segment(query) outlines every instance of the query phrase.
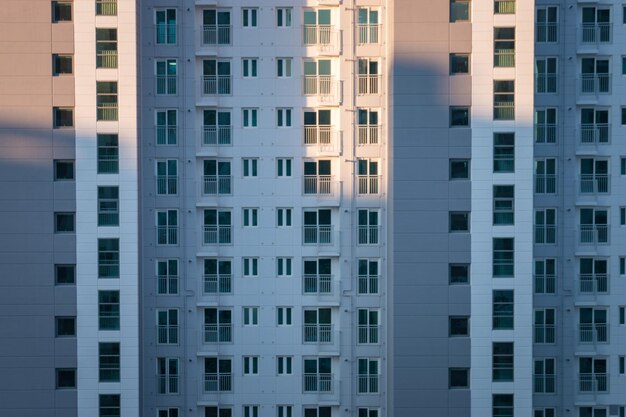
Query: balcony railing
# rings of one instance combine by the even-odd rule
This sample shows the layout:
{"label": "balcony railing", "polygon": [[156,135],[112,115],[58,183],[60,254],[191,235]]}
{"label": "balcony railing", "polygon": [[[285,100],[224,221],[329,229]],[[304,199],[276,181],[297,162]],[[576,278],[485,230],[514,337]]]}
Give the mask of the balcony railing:
{"label": "balcony railing", "polygon": [[157,75],[156,78],[157,86],[157,90],[156,94],[163,95],[173,95],[177,93],[176,75]]}
{"label": "balcony railing", "polygon": [[204,324],[204,343],[232,343],[232,324]]}
{"label": "balcony railing", "polygon": [[542,194],[552,194],[556,193],[556,180],[557,178],[555,174],[535,174],[535,193]]}
{"label": "balcony railing", "polygon": [[214,225],[205,225],[203,232],[203,245],[209,245],[232,244],[232,227],[229,225],[216,226]]}
{"label": "balcony railing", "polygon": [[157,279],[158,294],[178,294],[178,285],[179,277],[176,275],[159,275]]}
{"label": "balcony railing", "polygon": [[178,177],[174,175],[157,175],[157,195],[170,195],[177,194],[177,187]]}
{"label": "balcony railing", "polygon": [[160,394],[177,394],[179,391],[179,377],[172,375],[159,375],[159,385],[158,389]]}
{"label": "balcony railing", "polygon": [[358,275],[358,294],[378,294],[379,288],[380,276],[376,275]]}
{"label": "balcony railing", "polygon": [[220,24],[216,25],[203,25],[203,30],[202,45],[231,45],[231,32],[232,28],[231,25],[225,25]]}
{"label": "balcony railing", "polygon": [[381,126],[364,125],[360,125],[357,127],[358,131],[358,145],[374,145],[380,143],[381,130]]}
{"label": "balcony railing", "polygon": [[96,53],[96,68],[118,68],[118,55],[117,50],[104,50]]}
{"label": "balcony railing", "polygon": [[606,174],[581,174],[579,179],[580,183],[580,187],[579,189],[581,194],[591,194],[608,193],[610,184],[609,180],[609,176]]}
{"label": "balcony railing", "polygon": [[358,245],[375,245],[379,244],[380,226],[358,225]]}
{"label": "balcony railing", "polygon": [[379,31],[380,25],[374,24],[358,24],[358,43],[362,45],[365,44],[379,44]]}
{"label": "balcony railing", "polygon": [[552,43],[557,42],[558,36],[558,26],[556,22],[552,23],[537,23],[536,26],[537,30],[536,31],[536,42],[545,43]]}
{"label": "balcony railing", "polygon": [[303,274],[303,294],[333,294],[333,283],[332,285],[333,276],[329,274]]}
{"label": "balcony railing", "polygon": [[171,145],[177,143],[177,126],[156,126],[156,141],[157,145]]}
{"label": "balcony railing", "polygon": [[579,373],[579,392],[585,393],[595,393],[608,392],[609,384],[609,379],[607,373]]}
{"label": "balcony railing", "polygon": [[232,138],[232,126],[212,126],[204,125],[203,128],[202,145],[230,145]]}
{"label": "balcony railing", "polygon": [[534,374],[534,384],[533,388],[535,393],[555,393],[555,375],[551,374]]}
{"label": "balcony railing", "polygon": [[535,275],[534,279],[535,285],[535,293],[542,294],[551,294],[555,293],[556,287],[556,276],[552,274],[546,274],[544,275]]}
{"label": "balcony railing", "polygon": [[157,245],[178,245],[178,226],[157,226]]}
{"label": "balcony railing", "polygon": [[597,294],[608,293],[608,274],[579,274],[579,292],[586,294]]}
{"label": "balcony railing", "polygon": [[515,14],[516,4],[515,0],[495,0],[494,5],[494,13],[497,14]]}
{"label": "balcony railing", "polygon": [[611,23],[583,23],[580,28],[580,43],[583,45],[596,45],[600,43],[610,43],[612,39],[612,27]]}
{"label": "balcony railing", "polygon": [[203,95],[231,95],[231,75],[203,75]]}
{"label": "balcony railing", "polygon": [[535,126],[535,143],[556,143],[558,135],[557,124],[539,124]]}
{"label": "balcony railing", "polygon": [[119,213],[117,212],[100,212],[102,213],[98,213],[98,226],[118,226],[119,224]]}
{"label": "balcony railing", "polygon": [[232,192],[232,176],[220,175],[203,175],[203,195],[230,195]]}
{"label": "balcony railing", "polygon": [[377,74],[372,74],[368,75],[358,74],[358,84],[357,89],[358,94],[364,95],[373,94],[380,94],[381,75]]}
{"label": "balcony railing", "polygon": [[158,325],[157,327],[158,343],[161,344],[178,344],[178,325]]}
{"label": "balcony railing", "polygon": [[96,15],[103,16],[117,16],[117,0],[96,0]]}
{"label": "balcony railing", "polygon": [[327,226],[311,226],[305,225],[303,228],[303,243],[308,244],[329,245],[333,244],[333,226],[329,225]]}
{"label": "balcony railing", "polygon": [[579,240],[579,244],[583,245],[609,244],[609,232],[608,225],[580,225],[579,228],[580,233]]}
{"label": "balcony railing", "polygon": [[119,277],[120,271],[119,260],[107,260],[103,259],[98,261],[98,277],[110,278]]}
{"label": "balcony railing", "polygon": [[535,225],[535,244],[556,244],[556,226],[550,225]]}
{"label": "balcony railing", "polygon": [[370,374],[366,375],[358,375],[358,393],[379,393],[379,383],[380,375],[375,375]]}
{"label": "balcony railing", "polygon": [[515,49],[495,49],[494,52],[494,67],[515,67]]}
{"label": "balcony railing", "polygon": [[607,327],[606,323],[598,323],[594,324],[579,324],[579,343],[604,343],[608,342],[608,338]]}
{"label": "balcony railing", "polygon": [[378,325],[358,325],[358,344],[379,344],[379,338],[380,326]]}
{"label": "balcony railing", "polygon": [[494,120],[514,120],[515,116],[515,104],[512,102],[496,102],[493,109],[494,115]]}
{"label": "balcony railing", "polygon": [[333,191],[332,183],[333,183],[332,179],[333,177],[329,175],[303,175],[303,191],[305,195],[332,195]]}
{"label": "balcony railing", "polygon": [[607,94],[611,92],[611,74],[605,73],[600,74],[582,74],[580,79],[581,83],[581,94]]}
{"label": "balcony railing", "polygon": [[304,324],[303,329],[303,343],[333,343],[333,328],[332,324]]}
{"label": "balcony railing", "polygon": [[304,78],[304,95],[331,96],[336,94],[337,86],[337,81],[331,76],[327,76],[306,75]]}
{"label": "balcony railing", "polygon": [[558,75],[556,74],[539,74],[535,76],[535,81],[536,89],[537,93],[556,93],[557,89]]}
{"label": "balcony railing", "polygon": [[358,194],[364,195],[371,194],[377,194],[381,191],[379,191],[380,175],[358,175]]}
{"label": "balcony railing", "polygon": [[203,392],[229,392],[233,390],[233,383],[232,374],[228,373],[204,373],[204,381]]}
{"label": "balcony railing", "polygon": [[97,121],[118,121],[118,103],[100,103],[97,107]]}
{"label": "balcony railing", "polygon": [[211,294],[232,293],[232,274],[203,274],[203,290],[204,294]]}
{"label": "balcony railing", "polygon": [[535,324],[534,329],[534,343],[541,344],[550,344],[555,343],[555,326],[550,324]]}
{"label": "balcony railing", "polygon": [[303,42],[305,46],[317,46],[320,52],[325,53],[339,53],[341,49],[340,32],[334,29],[334,27],[330,25],[304,25],[303,30]]}
{"label": "balcony railing", "polygon": [[176,23],[156,23],[156,44],[176,44]]}
{"label": "balcony railing", "polygon": [[580,130],[580,144],[608,144],[610,141],[610,124],[581,124],[579,128]]}
{"label": "balcony railing", "polygon": [[306,393],[329,393],[333,392],[334,387],[333,380],[333,375],[329,374],[305,373],[303,376],[303,391]]}

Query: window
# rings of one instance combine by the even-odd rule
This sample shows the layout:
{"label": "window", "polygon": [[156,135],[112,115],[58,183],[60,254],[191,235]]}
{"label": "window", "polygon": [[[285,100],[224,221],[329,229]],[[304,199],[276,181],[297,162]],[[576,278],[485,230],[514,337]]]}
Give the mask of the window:
{"label": "window", "polygon": [[550,57],[548,58],[539,58],[535,60],[535,87],[536,93],[557,93],[558,78],[557,57]]}
{"label": "window", "polygon": [[579,343],[604,343],[608,342],[608,328],[607,324],[608,318],[608,311],[603,308],[596,308],[587,307],[579,309]]}
{"label": "window", "polygon": [[450,22],[466,21],[470,20],[471,0],[450,0]]}
{"label": "window", "polygon": [[203,115],[203,127],[202,145],[227,145],[231,144],[232,129],[231,120],[231,113],[227,110],[204,110]]}
{"label": "window", "polygon": [[231,417],[233,416],[232,409],[233,408],[217,407],[204,407],[204,417]]}
{"label": "window", "polygon": [[292,159],[290,158],[277,158],[276,160],[277,172],[277,177],[291,177],[292,175]]}
{"label": "window", "polygon": [[515,27],[496,27],[494,30],[494,67],[515,67]]}
{"label": "window", "polygon": [[98,291],[98,301],[99,323],[99,330],[119,330],[120,326],[120,314],[119,295],[119,291]]}
{"label": "window", "polygon": [[293,8],[289,7],[281,7],[276,9],[276,27],[292,27],[292,14]]}
{"label": "window", "polygon": [[608,358],[588,357],[579,357],[579,376],[578,383],[579,392],[586,393],[608,393],[608,382],[609,384],[607,366]]}
{"label": "window", "polygon": [[581,208],[579,211],[579,230],[580,234],[579,239],[579,243],[582,245],[609,244],[609,239],[608,210],[603,208]]}
{"label": "window", "polygon": [[173,95],[177,94],[177,59],[161,59],[155,61],[156,67],[156,95]]}
{"label": "window", "polygon": [[119,226],[119,187],[115,186],[100,186],[98,189],[98,226]]}
{"label": "window", "polygon": [[56,368],[56,388],[61,389],[76,388],[76,368]]}
{"label": "window", "polygon": [[244,208],[243,211],[243,227],[254,227],[258,226],[258,208]]}
{"label": "window", "polygon": [[232,213],[227,210],[206,209],[204,212],[204,224],[203,243],[207,245],[232,244],[232,225],[231,221]]}
{"label": "window", "polygon": [[358,309],[357,313],[358,315],[358,344],[379,344],[380,319],[380,312],[376,309]]}
{"label": "window", "polygon": [[257,258],[244,257],[243,259],[242,257],[243,265],[243,276],[244,278],[249,277],[257,277],[258,275],[258,263],[259,259]]}
{"label": "window", "polygon": [[612,25],[611,20],[611,10],[608,8],[582,7],[582,35],[580,40],[583,45],[596,45],[599,43],[607,43],[611,42]]}
{"label": "window", "polygon": [[329,308],[316,308],[312,309],[304,309],[303,339],[305,343],[332,343],[333,339],[333,329],[331,309]]}
{"label": "window", "polygon": [[454,389],[465,388],[469,388],[469,368],[449,368],[449,388]]}
{"label": "window", "polygon": [[292,276],[292,258],[284,257],[278,257],[277,259],[276,257],[277,276],[280,277],[288,277]]}
{"label": "window", "polygon": [[496,80],[494,83],[494,108],[493,117],[495,121],[502,120],[515,120],[514,89],[515,81],[511,80]]}
{"label": "window", "polygon": [[493,265],[492,272],[494,278],[514,277],[514,238],[493,238],[493,257],[492,261]]}
{"label": "window", "polygon": [[96,16],[117,16],[117,0],[96,0]]}
{"label": "window", "polygon": [[493,173],[510,173],[514,172],[515,166],[515,133],[494,133],[493,168]]}
{"label": "window", "polygon": [[357,259],[358,267],[358,295],[378,294],[380,278],[379,273],[379,261],[376,259]]}
{"label": "window", "polygon": [[155,114],[156,118],[156,145],[177,145],[177,109],[167,109],[165,110],[156,110]]}
{"label": "window", "polygon": [[619,260],[619,273],[621,276],[626,275],[626,257],[620,257]]}
{"label": "window", "polygon": [[493,310],[492,308],[493,322],[492,326],[493,330],[506,330],[514,328],[514,290],[494,290],[492,295],[493,299]]}
{"label": "window", "polygon": [[626,324],[626,307],[622,306],[620,306],[619,309],[619,324],[622,325]]}
{"label": "window", "polygon": [[229,10],[221,10],[210,9],[202,11],[203,17],[203,28],[202,45],[227,45],[231,44],[231,18]]}
{"label": "window", "polygon": [[253,128],[258,126],[258,109],[254,108],[250,108],[248,109],[244,109],[242,110],[243,114],[243,127]]}
{"label": "window", "polygon": [[174,295],[178,294],[179,269],[178,260],[176,259],[168,259],[166,260],[158,260],[156,264],[157,280],[157,295]]}
{"label": "window", "polygon": [[469,74],[470,64],[470,55],[466,54],[452,53],[450,56],[450,75],[465,74]]}
{"label": "window", "polygon": [[469,179],[469,171],[470,173],[469,167],[470,163],[469,159],[449,159],[449,179],[454,180]]}
{"label": "window", "polygon": [[332,114],[331,110],[327,109],[323,110],[319,109],[320,110],[304,110],[304,145],[315,145],[319,144],[323,147],[327,147],[334,144],[336,133],[332,126],[332,122],[331,118]]}
{"label": "window", "polygon": [[449,284],[465,284],[469,283],[469,264],[449,264]]}
{"label": "window", "polygon": [[72,21],[72,2],[68,0],[69,1],[62,0],[52,1],[52,22],[54,23],[67,21],[68,22]]}
{"label": "window", "polygon": [[288,326],[292,325],[292,307],[277,307],[277,325],[282,326]]}
{"label": "window", "polygon": [[492,382],[512,382],[514,379],[514,342],[492,342]]}
{"label": "window", "polygon": [[558,41],[558,6],[547,6],[545,7],[538,7],[536,11],[536,26],[535,41],[538,43],[554,43]]}
{"label": "window", "polygon": [[55,285],[75,284],[75,270],[76,266],[72,264],[55,264]]}
{"label": "window", "polygon": [[534,234],[534,244],[556,244],[556,209],[552,208],[548,208],[544,209],[535,209]]}
{"label": "window", "polygon": [[157,409],[157,417],[179,417],[179,409],[177,408],[161,408]]}
{"label": "window", "polygon": [[534,161],[535,175],[535,193],[540,194],[556,194],[556,158],[547,158],[543,159],[537,159]]}
{"label": "window", "polygon": [[548,308],[544,309],[538,309],[534,311],[534,343],[539,344],[551,344],[555,343],[555,336],[556,310],[553,308]]}
{"label": "window", "polygon": [[376,245],[380,243],[379,238],[380,229],[379,210],[373,209],[358,209],[358,245]]}
{"label": "window", "polygon": [[380,26],[379,21],[379,11],[374,8],[360,7],[357,9],[358,21],[358,44],[375,44],[379,43],[379,30]]}
{"label": "window", "polygon": [[556,294],[556,259],[552,258],[548,258],[546,259],[535,259],[534,264],[534,290],[535,294]]}
{"label": "window", "polygon": [[313,59],[303,61],[304,75],[304,95],[313,95],[328,96],[335,93],[336,83],[332,75],[331,59],[323,59],[311,60]]}
{"label": "window", "polygon": [[54,213],[55,223],[55,233],[69,233],[74,232],[75,228],[75,213],[62,213],[56,212],[58,213]]}
{"label": "window", "polygon": [[257,307],[243,307],[243,322],[244,326],[254,326],[258,325],[258,312],[259,308]]}
{"label": "window", "polygon": [[53,75],[57,76],[58,75],[69,74],[73,73],[73,55],[64,55],[52,54],[53,62]]}
{"label": "window", "polygon": [[609,162],[607,159],[583,158],[580,161],[580,187],[579,192],[592,194],[609,193],[610,189],[610,185],[608,172],[609,168]]}
{"label": "window", "polygon": [[[315,244],[328,245],[333,243],[333,229],[331,211],[330,209],[316,209],[314,210],[305,210],[303,214],[304,218],[303,233],[303,244]],[[366,213],[368,210],[362,210]]]}
{"label": "window", "polygon": [[233,341],[232,322],[232,310],[223,308],[204,308],[204,343],[229,343]]}
{"label": "window", "polygon": [[514,394],[492,394],[492,417],[514,417]]}
{"label": "window", "polygon": [[106,68],[113,69],[118,67],[118,58],[117,35],[117,29],[113,28],[96,28],[96,68]]}
{"label": "window", "polygon": [[277,208],[277,226],[280,227],[288,227],[292,226],[292,215],[293,209],[289,208]]}
{"label": "window", "polygon": [[156,195],[176,195],[178,188],[178,177],[177,173],[178,169],[178,161],[175,159],[170,159],[166,160],[156,160]]}
{"label": "window", "polygon": [[605,108],[600,108],[593,107],[589,108],[580,108],[580,135],[579,139],[581,144],[608,144],[610,140],[611,134],[609,114],[609,110]]}
{"label": "window", "polygon": [[278,108],[276,109],[277,119],[277,127],[291,127],[292,125],[292,109],[290,108]]}
{"label": "window", "polygon": [[556,386],[555,375],[555,362],[554,358],[546,358],[542,359],[534,359],[534,376],[533,393],[555,393]]}
{"label": "window", "polygon": [[[228,392],[232,391],[233,380],[232,379],[232,360],[214,357],[206,357],[204,360],[204,375],[205,381],[203,385],[203,392]],[[220,410],[220,417],[225,415],[224,410]],[[230,417],[230,414],[226,415]]]}
{"label": "window", "polygon": [[515,0],[495,0],[494,5],[494,14],[514,14],[515,12]]}
{"label": "window", "polygon": [[361,394],[366,393],[370,394],[379,392],[379,359],[367,358],[358,358],[358,382],[357,393]]}
{"label": "window", "polygon": [[257,21],[258,9],[254,8],[242,8],[242,26],[245,27],[257,27],[258,22]]}
{"label": "window", "polygon": [[259,360],[258,356],[243,356],[243,374],[246,375],[254,375],[258,374],[258,364]]}
{"label": "window", "polygon": [[533,411],[533,417],[556,417],[556,415],[555,408],[535,408]]}
{"label": "window", "polygon": [[99,342],[99,382],[120,382],[120,343],[116,342]]}
{"label": "window", "polygon": [[157,357],[157,359],[158,394],[178,394],[179,390],[178,383],[179,363],[177,358],[171,358]]}
{"label": "window", "polygon": [[243,408],[243,417],[258,417],[259,413],[259,406],[257,405],[244,405]]}
{"label": "window", "polygon": [[109,238],[105,239],[98,239],[98,278],[119,278],[120,274],[119,273],[119,239],[115,238]]}
{"label": "window", "polygon": [[55,337],[71,337],[76,336],[76,317],[58,316],[55,319]]}
{"label": "window", "polygon": [[242,58],[242,76],[245,78],[256,78],[258,75],[258,58]]}
{"label": "window", "polygon": [[117,82],[99,81],[97,84],[97,121],[118,121],[118,107]]}
{"label": "window", "polygon": [[624,356],[619,356],[619,374],[624,375],[626,371],[626,357]]}
{"label": "window", "polygon": [[535,143],[556,143],[558,134],[557,121],[557,108],[539,108],[535,110],[534,117],[534,129]]}
{"label": "window", "polygon": [[161,10],[156,10],[156,44],[176,44],[177,40],[176,27],[176,9],[163,9]]}
{"label": "window", "polygon": [[69,108],[53,107],[53,110],[54,128],[73,127],[73,108]]}
{"label": "window", "polygon": [[322,406],[318,407],[314,407],[314,408],[309,407],[305,407],[304,410],[304,417],[332,417],[332,407],[328,406]]}
{"label": "window", "polygon": [[276,63],[277,65],[276,70],[277,70],[276,74],[278,78],[288,78],[292,76],[292,58],[276,58]]}
{"label": "window", "polygon": [[356,410],[358,410],[358,417],[379,417],[379,409],[375,408],[367,407],[360,407]]}
{"label": "window", "polygon": [[207,59],[203,61],[203,95],[231,95],[231,62],[227,60]]}
{"label": "window", "polygon": [[97,170],[98,174],[118,174],[119,162],[118,134],[97,134]]}
{"label": "window", "polygon": [[358,187],[357,191],[359,195],[375,194],[379,194],[379,161],[371,159],[358,158],[357,163]]}
{"label": "window", "polygon": [[495,185],[493,188],[493,225],[514,225],[514,185]]}
{"label": "window", "polygon": [[379,124],[379,110],[375,109],[359,108],[357,113],[358,123],[357,130],[358,128],[358,145],[374,145],[379,143],[381,138],[381,127]]}
{"label": "window", "polygon": [[203,188],[202,190],[204,195],[227,195],[232,193],[232,188],[231,161],[210,159],[203,161]]}
{"label": "window", "polygon": [[607,94],[611,92],[611,84],[610,63],[609,59],[591,58],[581,58],[581,72],[580,77],[581,79],[580,94]]}
{"label": "window", "polygon": [[54,160],[54,181],[69,180],[74,180],[74,160]]}
{"label": "window", "polygon": [[468,127],[470,124],[470,114],[469,107],[450,107],[450,127]]}
{"label": "window", "polygon": [[449,336],[469,336],[469,329],[470,331],[469,322],[469,317],[465,316],[449,316]]}
{"label": "window", "polygon": [[120,394],[99,394],[99,417],[121,417],[121,405]]}
{"label": "window", "polygon": [[361,58],[357,60],[358,82],[357,89],[359,94],[378,94],[380,90],[380,79],[381,73],[378,59],[372,58]]}
{"label": "window", "polygon": [[258,175],[258,159],[254,158],[244,158],[242,159],[243,165],[243,177],[257,177]]}
{"label": "window", "polygon": [[470,214],[469,212],[449,212],[449,232],[469,232],[470,224],[469,220]]}
{"label": "window", "polygon": [[304,269],[303,282],[303,294],[332,294],[333,290],[333,286],[332,263],[330,258],[316,258],[312,259],[305,259],[303,262]]}
{"label": "window", "polygon": [[178,323],[179,311],[176,309],[167,309],[163,310],[157,310],[157,344],[178,344]]}

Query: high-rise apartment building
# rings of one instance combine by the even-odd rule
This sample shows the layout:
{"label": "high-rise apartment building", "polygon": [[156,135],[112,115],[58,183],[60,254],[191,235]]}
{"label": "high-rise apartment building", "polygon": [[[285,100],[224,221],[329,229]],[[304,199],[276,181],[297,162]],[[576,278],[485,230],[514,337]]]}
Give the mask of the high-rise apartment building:
{"label": "high-rise apartment building", "polygon": [[626,223],[626,198],[619,192],[626,170],[626,145],[620,145],[626,113],[619,99],[624,91],[626,6],[610,0],[289,0],[5,0],[0,7],[0,189],[0,264],[0,415],[15,417],[69,416],[86,417],[381,417],[385,416],[560,417],[625,417],[626,408],[626,254],[620,231]]}

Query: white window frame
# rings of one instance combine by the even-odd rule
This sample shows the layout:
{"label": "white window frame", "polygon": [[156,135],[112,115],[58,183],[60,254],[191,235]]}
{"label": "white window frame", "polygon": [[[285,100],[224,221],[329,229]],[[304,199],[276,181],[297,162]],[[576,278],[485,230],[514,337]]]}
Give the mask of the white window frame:
{"label": "white window frame", "polygon": [[279,178],[288,178],[293,176],[293,158],[276,158],[276,176]]}
{"label": "white window frame", "polygon": [[292,127],[293,119],[293,108],[276,108],[276,126],[280,128],[287,128]]}
{"label": "white window frame", "polygon": [[259,307],[255,306],[247,306],[242,308],[243,314],[243,326],[258,326]]}
{"label": "white window frame", "polygon": [[293,7],[276,7],[276,28],[285,28],[292,27],[293,23]]}
{"label": "white window frame", "polygon": [[242,218],[242,227],[258,227],[259,215],[259,208],[252,208],[242,208],[243,213]]}
{"label": "white window frame", "polygon": [[277,326],[292,326],[293,322],[293,307],[285,306],[281,306],[276,308],[277,314]]}
{"label": "white window frame", "polygon": [[242,9],[242,28],[253,28],[258,26],[259,8],[254,8],[247,7]]}
{"label": "white window frame", "polygon": [[277,227],[291,227],[293,223],[293,208],[286,208],[277,208],[276,210],[277,216],[276,221],[277,219]]}
{"label": "white window frame", "polygon": [[259,263],[259,257],[243,257],[242,260],[242,277],[247,278],[258,277]]}
{"label": "white window frame", "polygon": [[[179,260],[175,258],[171,258],[167,259],[157,259],[155,265],[156,269],[157,287],[157,295],[178,295],[179,291],[178,289],[180,277],[179,274],[180,267]],[[164,266],[165,274],[160,274],[161,266]],[[175,265],[175,274],[172,273],[173,265]],[[161,291],[164,287],[165,291]]]}
{"label": "white window frame", "polygon": [[258,177],[258,158],[242,158],[243,170],[243,178],[247,178]]}
{"label": "white window frame", "polygon": [[259,356],[243,356],[243,365],[242,367],[243,375],[259,375]]}
{"label": "white window frame", "polygon": [[276,271],[277,277],[291,277],[292,275],[293,267],[292,269],[293,263],[293,258],[289,257],[276,257],[276,266],[277,270]]}
{"label": "white window frame", "polygon": [[276,59],[276,78],[291,78],[293,70],[293,58],[289,57],[280,57]]}
{"label": "white window frame", "polygon": [[259,108],[242,108],[242,126],[244,129],[253,128],[258,128],[258,122]]}
{"label": "white window frame", "polygon": [[[179,394],[180,392],[179,380],[180,372],[180,362],[178,358],[164,357],[157,357],[157,372],[159,387],[159,394],[169,395],[174,394]],[[165,365],[164,373],[161,373],[161,362],[163,361]],[[170,371],[172,364],[175,364],[175,373],[171,373]]]}
{"label": "white window frame", "polygon": [[259,58],[242,58],[242,78],[257,78],[258,76],[259,62]]}
{"label": "white window frame", "polygon": [[293,375],[293,356],[276,356],[277,366],[277,375]]}

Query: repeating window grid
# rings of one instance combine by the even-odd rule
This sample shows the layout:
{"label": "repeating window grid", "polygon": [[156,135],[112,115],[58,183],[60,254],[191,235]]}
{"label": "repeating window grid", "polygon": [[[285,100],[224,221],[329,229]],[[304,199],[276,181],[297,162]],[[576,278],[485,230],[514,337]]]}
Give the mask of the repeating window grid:
{"label": "repeating window grid", "polygon": [[243,227],[257,227],[258,225],[258,215],[259,209],[257,208],[243,208]]}
{"label": "repeating window grid", "polygon": [[259,162],[257,158],[244,158],[242,159],[243,167],[243,178],[257,177],[258,175],[258,162]]}
{"label": "repeating window grid", "polygon": [[178,358],[173,358],[157,357],[158,390],[159,394],[179,394],[179,362]]}
{"label": "repeating window grid", "polygon": [[292,177],[292,172],[293,158],[276,158],[276,169],[277,169],[276,173],[277,177]]}
{"label": "repeating window grid", "polygon": [[258,326],[259,307],[243,307],[243,325],[246,326]]}
{"label": "repeating window grid", "polygon": [[277,307],[277,325],[280,326],[292,326],[293,309],[292,307]]}
{"label": "repeating window grid", "polygon": [[258,375],[259,371],[258,369],[259,367],[259,357],[257,356],[243,356],[243,375]]}
{"label": "repeating window grid", "polygon": [[258,58],[242,58],[242,78],[256,78],[258,75]]}
{"label": "repeating window grid", "polygon": [[292,277],[292,270],[293,258],[289,257],[276,257],[276,271],[278,277]]}
{"label": "repeating window grid", "polygon": [[157,295],[178,295],[179,271],[179,266],[178,259],[167,259],[165,260],[156,260],[157,282]]}
{"label": "repeating window grid", "polygon": [[277,227],[292,227],[293,209],[291,208],[277,208],[276,212],[277,214]]}
{"label": "repeating window grid", "polygon": [[280,375],[291,375],[293,372],[293,357],[291,356],[277,356],[277,374]]}
{"label": "repeating window grid", "polygon": [[258,270],[259,258],[254,257],[243,257],[243,277],[246,278],[254,277],[258,277]]}

